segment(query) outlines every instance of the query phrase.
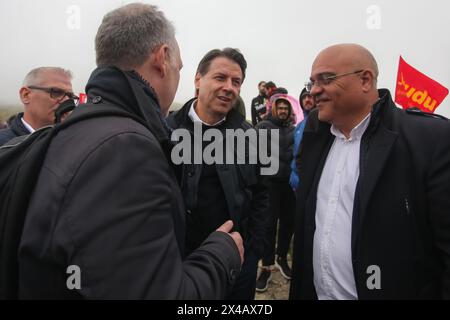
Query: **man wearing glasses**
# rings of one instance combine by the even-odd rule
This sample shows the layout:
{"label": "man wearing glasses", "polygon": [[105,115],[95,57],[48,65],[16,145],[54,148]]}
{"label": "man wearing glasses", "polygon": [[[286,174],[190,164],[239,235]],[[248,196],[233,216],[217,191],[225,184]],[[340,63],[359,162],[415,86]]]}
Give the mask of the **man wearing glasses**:
{"label": "man wearing glasses", "polygon": [[396,107],[387,89],[377,89],[378,66],[371,53],[360,45],[342,44],[324,49],[313,62],[310,81],[305,85],[315,99],[317,108],[309,114],[297,162],[300,183],[297,192],[297,208],[292,276],[290,299],[433,299],[450,298],[450,142],[450,123],[434,115],[402,110]]}
{"label": "man wearing glasses", "polygon": [[24,106],[24,112],[19,114],[13,119],[10,128],[6,129],[0,130],[0,146],[12,139],[18,136],[29,134],[42,127],[54,124],[55,120],[55,112],[59,105],[68,99],[79,99],[73,93],[71,81],[72,75],[70,71],[57,67],[41,67],[32,70],[27,74],[24,80],[23,85],[19,91],[20,98]]}

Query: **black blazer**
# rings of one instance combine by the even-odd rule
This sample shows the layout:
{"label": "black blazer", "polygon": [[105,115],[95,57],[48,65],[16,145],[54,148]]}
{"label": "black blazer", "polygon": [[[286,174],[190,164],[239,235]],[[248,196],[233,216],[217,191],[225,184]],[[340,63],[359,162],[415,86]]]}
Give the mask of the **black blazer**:
{"label": "black blazer", "polygon": [[[241,164],[224,164],[216,164],[217,173],[219,177],[231,219],[234,223],[235,230],[241,233],[246,250],[250,251],[260,258],[263,253],[266,245],[265,236],[267,225],[267,212],[269,205],[269,198],[266,178],[260,174],[260,164],[251,164],[247,163]],[[190,208],[196,202],[202,200],[197,198],[198,183],[199,185],[202,165],[190,164],[180,164],[178,170],[180,177],[182,191],[186,205]],[[190,99],[180,110],[171,114],[167,120],[170,127],[174,129],[180,128],[187,129],[193,135],[193,124],[188,115],[191,106],[194,99]],[[241,130],[245,131],[254,129],[237,110],[231,109],[221,130],[226,138],[225,129]],[[249,145],[245,145],[245,152],[250,153]],[[237,152],[237,142],[234,146],[234,152]]]}

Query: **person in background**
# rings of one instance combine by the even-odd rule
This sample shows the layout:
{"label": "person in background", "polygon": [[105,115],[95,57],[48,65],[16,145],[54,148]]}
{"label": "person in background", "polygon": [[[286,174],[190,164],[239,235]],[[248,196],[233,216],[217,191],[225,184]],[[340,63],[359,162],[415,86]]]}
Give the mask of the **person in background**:
{"label": "person in background", "polygon": [[72,99],[77,100],[78,98],[73,92],[71,83],[72,75],[70,71],[57,67],[41,67],[31,70],[26,76],[22,86],[19,91],[20,98],[24,108],[24,112],[20,113],[11,120],[10,126],[6,129],[0,130],[0,146],[12,139],[18,136],[29,134],[42,127],[55,124],[55,113],[59,105],[68,99]]}
{"label": "person in background", "polygon": [[241,96],[239,95],[237,98],[236,102],[234,103],[233,108],[239,112],[244,118],[245,120],[246,116],[246,111],[245,104]]}
{"label": "person in background", "polygon": [[258,96],[252,99],[251,106],[251,108],[252,124],[255,125],[262,120],[261,116],[265,114],[266,110],[266,103],[267,99],[266,92],[266,87],[265,89],[266,82],[261,80],[258,84],[258,88],[259,92]]}
{"label": "person in background", "polygon": [[[293,112],[292,106],[290,102],[294,98],[284,94],[278,94],[274,100],[269,117],[256,125],[256,130],[271,130],[270,137],[273,137],[273,132],[278,130],[279,138],[279,170],[275,175],[267,177],[269,188],[269,220],[266,238],[267,246],[262,259],[262,268],[256,283],[256,291],[261,292],[266,291],[272,275],[270,267],[274,264],[280,271],[283,277],[287,279],[291,279],[291,269],[288,264],[287,257],[288,251],[293,233],[295,204],[295,198],[294,193],[289,184],[290,164],[292,160],[294,139],[293,138],[294,128],[291,116]],[[277,244],[274,242],[277,238]],[[275,251],[277,254],[275,260]],[[277,227],[279,221],[279,229]]]}
{"label": "person in background", "polygon": [[277,88],[276,84],[274,82],[270,81],[265,84],[266,94],[267,99],[269,99],[274,93],[274,92]]}
{"label": "person in background", "polygon": [[294,139],[293,158],[291,164],[291,171],[289,183],[293,190],[297,189],[299,181],[298,179],[298,175],[296,163],[296,159],[298,154],[305,125],[309,114],[311,110],[315,108],[314,98],[304,87],[300,95],[299,99],[301,108],[303,112],[304,118],[301,122],[299,122],[295,128],[294,135]]}

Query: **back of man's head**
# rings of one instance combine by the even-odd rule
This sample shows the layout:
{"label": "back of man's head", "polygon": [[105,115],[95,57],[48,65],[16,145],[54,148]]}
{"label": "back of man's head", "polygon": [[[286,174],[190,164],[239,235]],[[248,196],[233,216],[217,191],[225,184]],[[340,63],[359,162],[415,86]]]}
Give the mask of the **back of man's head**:
{"label": "back of man's head", "polygon": [[275,83],[271,81],[268,82],[267,81],[265,85],[266,89],[276,89],[277,87]]}
{"label": "back of man's head", "polygon": [[282,87],[278,87],[276,88],[272,91],[273,96],[275,94],[288,94],[288,90],[286,88]]}
{"label": "back of man's head", "polygon": [[96,62],[98,66],[116,66],[123,70],[131,70],[143,64],[152,52],[159,46],[163,44],[168,44],[172,49],[176,47],[175,32],[173,25],[166,19],[163,13],[156,6],[140,3],[132,3],[114,10],[105,15],[97,33],[95,41],[96,57]]}
{"label": "back of man's head", "polygon": [[271,81],[270,81],[265,84],[266,92],[267,97],[269,97],[273,95],[276,88],[277,88],[275,83]]}

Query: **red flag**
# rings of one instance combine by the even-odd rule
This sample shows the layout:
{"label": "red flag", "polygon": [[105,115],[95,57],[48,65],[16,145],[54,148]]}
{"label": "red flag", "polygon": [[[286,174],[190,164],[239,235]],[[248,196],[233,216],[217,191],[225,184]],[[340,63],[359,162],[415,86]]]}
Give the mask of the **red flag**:
{"label": "red flag", "polygon": [[401,105],[405,109],[412,107],[417,107],[423,111],[428,112],[434,112],[448,94],[449,90],[437,82],[417,70],[405,62],[400,55],[397,79],[397,82],[395,98],[395,102]]}
{"label": "red flag", "polygon": [[87,95],[84,93],[80,93],[79,96],[79,104],[86,103],[87,99]]}

